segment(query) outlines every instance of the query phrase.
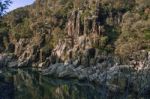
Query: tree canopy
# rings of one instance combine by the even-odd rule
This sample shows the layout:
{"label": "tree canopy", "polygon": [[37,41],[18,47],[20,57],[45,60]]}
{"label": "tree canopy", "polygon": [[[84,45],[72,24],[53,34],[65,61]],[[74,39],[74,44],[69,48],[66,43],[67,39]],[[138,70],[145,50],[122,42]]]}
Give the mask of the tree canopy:
{"label": "tree canopy", "polygon": [[7,8],[8,10],[8,6],[13,2],[10,0],[0,0],[0,16],[2,16],[6,10]]}

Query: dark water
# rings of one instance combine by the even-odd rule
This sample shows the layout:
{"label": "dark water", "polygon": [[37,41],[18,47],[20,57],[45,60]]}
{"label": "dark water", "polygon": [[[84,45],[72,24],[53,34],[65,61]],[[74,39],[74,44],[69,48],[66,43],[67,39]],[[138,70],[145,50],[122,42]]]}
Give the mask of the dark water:
{"label": "dark water", "polygon": [[50,77],[39,75],[41,74],[37,72],[29,69],[21,70],[23,69],[19,69],[17,70],[4,70],[3,73],[0,74],[0,99],[102,99],[101,93],[96,89],[100,89],[99,88],[94,86],[91,84],[86,82],[86,83],[82,81],[83,82],[80,82],[76,80],[67,80],[55,79]]}
{"label": "dark water", "polygon": [[[130,99],[123,96],[125,95],[119,95],[119,93],[110,93],[110,92],[105,89],[107,89],[106,87],[94,86],[95,85],[87,82],[88,81],[69,80],[65,79],[65,80],[58,79],[46,76],[42,76],[41,74],[34,70],[28,69],[23,69],[25,70],[19,69],[12,69],[10,70],[5,70],[1,73],[0,74],[0,99]],[[138,99],[136,98],[130,98],[131,99]]]}

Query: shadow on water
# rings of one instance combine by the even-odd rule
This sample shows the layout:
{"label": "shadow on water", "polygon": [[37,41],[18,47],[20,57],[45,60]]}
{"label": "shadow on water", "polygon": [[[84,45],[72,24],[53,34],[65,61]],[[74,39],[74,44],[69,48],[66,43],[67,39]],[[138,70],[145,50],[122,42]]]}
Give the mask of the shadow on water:
{"label": "shadow on water", "polygon": [[126,98],[122,98],[124,97],[123,95],[119,95],[119,93],[110,93],[105,86],[95,86],[92,84],[86,81],[80,81],[72,79],[70,80],[65,79],[65,80],[40,75],[36,70],[28,69],[23,69],[25,70],[19,69],[12,69],[10,70],[3,70],[2,74],[1,72],[0,75],[0,99],[128,99]]}
{"label": "shadow on water", "polygon": [[0,73],[0,99],[14,99],[14,86],[13,81],[11,77],[6,79],[5,80],[5,76],[4,78]]}
{"label": "shadow on water", "polygon": [[23,70],[21,69],[15,70],[11,69],[13,70],[4,70],[2,74],[0,74],[0,99],[100,99],[101,97],[100,93],[96,89],[93,85],[87,82],[80,82],[77,80],[64,80],[52,78],[47,76],[43,76],[39,74],[39,73],[30,69],[27,69]]}

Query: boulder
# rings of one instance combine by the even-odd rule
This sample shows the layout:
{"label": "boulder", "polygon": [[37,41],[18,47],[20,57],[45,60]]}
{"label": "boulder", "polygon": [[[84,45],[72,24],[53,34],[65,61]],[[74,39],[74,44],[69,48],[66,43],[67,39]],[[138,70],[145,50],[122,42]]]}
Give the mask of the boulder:
{"label": "boulder", "polygon": [[58,64],[51,65],[46,69],[42,70],[42,74],[45,75],[51,75],[62,78],[73,78],[77,77],[77,74],[75,70],[73,65],[65,65],[61,63],[56,63]]}
{"label": "boulder", "polygon": [[67,66],[64,70],[59,73],[58,77],[65,78],[76,78],[77,76],[76,72],[75,71],[73,66],[71,65],[69,66]]}
{"label": "boulder", "polygon": [[68,59],[69,60],[64,61],[64,65],[67,65],[72,64],[72,60]]}
{"label": "boulder", "polygon": [[23,61],[18,61],[18,68],[27,67],[33,66],[32,65],[32,61],[29,59],[27,59]]}
{"label": "boulder", "polygon": [[17,68],[18,66],[18,61],[11,61],[13,62],[9,62],[7,66],[8,67],[13,68]]}
{"label": "boulder", "polygon": [[80,65],[80,61],[79,60],[75,60],[73,63],[74,66],[76,67]]}
{"label": "boulder", "polygon": [[40,68],[44,67],[45,63],[46,62],[43,62],[39,64],[38,67],[39,68]]}
{"label": "boulder", "polygon": [[45,75],[52,75],[56,74],[56,69],[57,71],[58,66],[63,66],[63,63],[57,63],[52,65],[51,65],[47,68],[42,70],[42,74]]}

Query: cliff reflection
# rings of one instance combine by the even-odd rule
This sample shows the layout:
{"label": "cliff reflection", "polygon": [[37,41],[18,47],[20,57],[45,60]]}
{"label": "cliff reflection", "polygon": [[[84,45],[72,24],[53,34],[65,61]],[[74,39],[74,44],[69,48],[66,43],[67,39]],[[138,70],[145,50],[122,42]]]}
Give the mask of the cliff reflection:
{"label": "cliff reflection", "polygon": [[[79,83],[78,81],[74,80],[64,80],[56,79],[49,77],[42,76],[38,73],[36,71],[28,70],[23,70],[20,69],[16,70],[4,71],[2,75],[1,74],[1,79],[0,81],[5,85],[0,84],[0,99],[2,98],[3,99],[100,99],[100,95],[98,91],[91,85],[88,83]],[[2,90],[5,89],[1,87],[6,87],[7,90]]]}

